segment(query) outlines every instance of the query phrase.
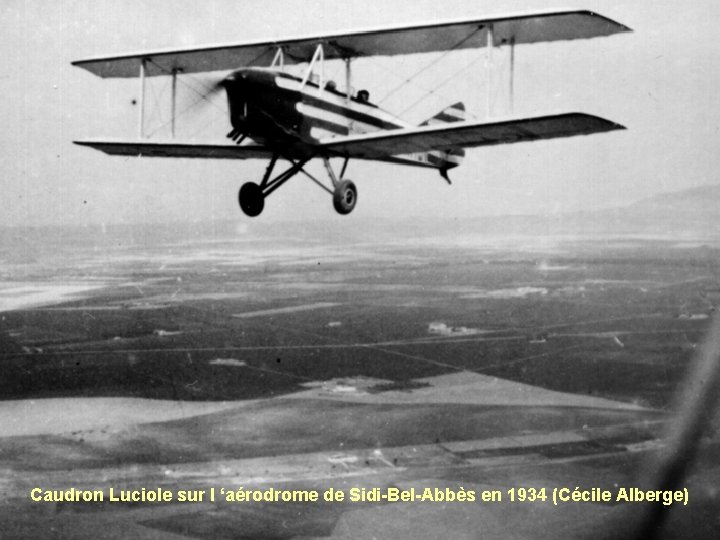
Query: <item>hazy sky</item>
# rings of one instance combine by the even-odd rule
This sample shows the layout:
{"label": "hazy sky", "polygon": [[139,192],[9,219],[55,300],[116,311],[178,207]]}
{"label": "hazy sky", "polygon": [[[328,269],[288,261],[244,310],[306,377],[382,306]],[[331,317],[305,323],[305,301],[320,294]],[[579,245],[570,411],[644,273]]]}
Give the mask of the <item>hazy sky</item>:
{"label": "hazy sky", "polygon": [[[555,8],[589,8],[632,27],[636,33],[594,40],[517,47],[515,115],[578,111],[599,115],[626,125],[629,131],[577,138],[470,150],[463,166],[451,172],[453,187],[447,186],[434,171],[352,161],[347,173],[358,185],[360,202],[349,219],[359,222],[378,216],[440,215],[450,218],[491,214],[557,212],[623,204],[660,192],[717,182],[716,172],[720,167],[720,109],[716,95],[720,86],[719,3],[708,0],[685,2],[661,0],[572,2],[447,0],[351,0],[210,0],[54,1],[4,0],[1,5],[0,114],[0,186],[4,203],[0,225],[226,219],[248,220],[237,207],[237,190],[244,181],[260,179],[266,163],[259,161],[170,160],[113,157],[71,144],[72,139],[101,136],[131,138],[136,135],[138,85],[136,80],[101,79],[70,65],[70,61],[86,57],[150,49],[280,37],[339,30]],[[485,115],[484,51],[470,51],[447,56],[414,82],[381,103],[397,114],[424,95],[422,90],[449,79],[432,98],[423,100],[406,112],[407,120],[419,122],[458,99],[466,102],[469,112]],[[330,197],[300,175],[269,197],[261,220],[334,218]],[[434,56],[360,60],[355,63],[355,87],[366,87],[379,100],[402,81],[396,74],[409,75],[433,61]],[[180,134],[204,138],[221,137],[229,130],[221,94],[217,105],[189,112]],[[147,100],[168,101],[167,85],[154,84]],[[192,102],[194,94],[181,86],[179,111]],[[504,103],[498,97],[495,113],[505,115]],[[498,54],[497,70],[502,70],[504,55]],[[329,68],[341,81],[339,65]],[[324,173],[317,163],[310,170]]]}

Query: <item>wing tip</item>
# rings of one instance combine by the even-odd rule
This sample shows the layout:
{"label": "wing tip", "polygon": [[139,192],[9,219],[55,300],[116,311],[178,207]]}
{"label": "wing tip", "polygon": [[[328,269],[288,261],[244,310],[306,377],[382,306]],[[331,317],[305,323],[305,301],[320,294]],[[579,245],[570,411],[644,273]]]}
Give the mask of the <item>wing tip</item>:
{"label": "wing tip", "polygon": [[74,60],[70,62],[71,66],[80,68],[85,69],[89,71],[91,71],[85,64],[91,63],[92,61],[93,60],[82,59],[80,60]]}
{"label": "wing tip", "polygon": [[634,33],[634,29],[624,24],[617,22],[617,21],[599,13],[591,10],[581,10],[580,13],[586,14],[586,15],[599,18],[611,24],[617,28],[617,33]]}
{"label": "wing tip", "polygon": [[79,60],[71,61],[70,64],[71,66],[83,69],[89,73],[98,77],[105,80],[108,76],[103,69],[93,69],[92,63],[93,65],[94,61],[92,60],[85,60]]}
{"label": "wing tip", "polygon": [[578,111],[566,113],[559,116],[575,116],[582,117],[594,120],[605,128],[605,131],[623,130],[627,130],[629,128],[624,125],[608,119],[595,115],[583,112]]}

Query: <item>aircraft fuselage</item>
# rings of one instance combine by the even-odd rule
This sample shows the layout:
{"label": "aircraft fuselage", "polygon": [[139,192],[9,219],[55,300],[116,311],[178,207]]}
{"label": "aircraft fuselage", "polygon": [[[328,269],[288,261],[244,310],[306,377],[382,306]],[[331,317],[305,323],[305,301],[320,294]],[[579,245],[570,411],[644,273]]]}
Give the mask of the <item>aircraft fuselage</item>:
{"label": "aircraft fuselage", "polygon": [[[231,124],[235,130],[261,144],[281,148],[286,144],[312,146],[321,141],[335,137],[414,127],[356,95],[349,96],[327,84],[321,89],[314,80],[308,80],[304,85],[301,79],[281,70],[264,68],[247,68],[236,71],[223,81],[228,97]],[[401,163],[434,168],[442,167],[452,168],[453,156],[442,150],[395,155],[392,160]]]}

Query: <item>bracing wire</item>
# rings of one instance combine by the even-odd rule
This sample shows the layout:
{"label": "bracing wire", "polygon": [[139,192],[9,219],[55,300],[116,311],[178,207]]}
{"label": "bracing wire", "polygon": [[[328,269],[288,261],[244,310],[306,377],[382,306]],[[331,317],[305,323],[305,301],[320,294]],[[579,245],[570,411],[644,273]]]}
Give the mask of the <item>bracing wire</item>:
{"label": "bracing wire", "polygon": [[[199,96],[199,98],[186,107],[179,113],[175,115],[175,120],[187,113],[199,103],[205,101],[224,114],[226,113],[226,109],[214,102],[208,97],[216,91],[216,85],[208,86],[197,80],[194,81],[202,88],[199,90],[187,80],[178,77],[177,82],[186,87]],[[172,70],[165,68],[151,58],[147,60],[163,72],[172,76]],[[148,134],[148,138],[157,133],[169,125],[172,119],[162,123],[162,124]],[[254,64],[271,51],[269,48],[263,51],[247,64],[249,66]],[[159,105],[156,98],[156,107],[159,111]]]}
{"label": "bracing wire", "polygon": [[[436,91],[437,88],[433,89],[429,88],[414,81],[409,81],[408,84],[411,84],[418,89],[426,93],[431,93],[440,98],[442,98],[450,102],[457,99],[456,97],[451,97],[442,93]],[[404,78],[403,76],[392,70],[384,66],[378,62],[373,62],[374,65],[382,69],[388,73],[396,77],[400,78]],[[390,114],[396,118],[402,120],[399,115],[397,115],[384,109],[383,109],[386,113]]]}
{"label": "bracing wire", "polygon": [[162,113],[160,105],[160,99],[164,93],[164,89],[158,94],[154,85],[150,85],[150,90],[153,100],[155,106],[154,110],[161,123],[166,123],[163,119]]}
{"label": "bracing wire", "polygon": [[[186,114],[204,100],[210,103],[219,110],[224,113],[225,111],[213,102],[207,99],[207,95],[211,94],[214,90],[211,90],[204,95],[200,95],[200,97],[191,103],[181,111],[174,116],[176,120]],[[151,137],[169,125],[170,121],[167,121],[146,135]]]}
{"label": "bracing wire", "polygon": [[[432,95],[439,96],[443,96],[436,91],[445,85],[460,73],[466,70],[471,66],[479,62],[480,58],[476,58],[465,65],[440,82],[439,84],[415,101],[413,102],[399,113],[401,116]],[[470,113],[468,116],[478,119],[476,115]]]}
{"label": "bracing wire", "polygon": [[381,104],[391,96],[407,84],[412,83],[413,79],[426,71],[444,59],[448,55],[464,44],[478,32],[480,31],[480,27],[478,27],[457,43],[425,66],[409,77],[405,78],[401,83],[389,91],[378,103]]}

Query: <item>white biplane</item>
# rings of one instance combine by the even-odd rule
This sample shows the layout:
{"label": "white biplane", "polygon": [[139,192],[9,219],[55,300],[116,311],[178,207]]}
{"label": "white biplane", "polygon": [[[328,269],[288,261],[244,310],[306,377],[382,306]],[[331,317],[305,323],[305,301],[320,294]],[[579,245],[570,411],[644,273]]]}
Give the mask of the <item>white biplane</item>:
{"label": "white biplane", "polygon": [[[247,182],[239,190],[239,205],[248,217],[261,214],[266,197],[295,175],[302,171],[332,195],[335,209],[342,215],[351,212],[357,201],[356,185],[344,176],[350,158],[372,160],[437,169],[448,182],[447,170],[460,165],[466,148],[598,133],[625,128],[618,124],[592,115],[576,113],[476,122],[466,121],[464,104],[456,103],[419,126],[406,123],[371,102],[367,90],[352,91],[352,61],[359,57],[404,55],[485,47],[488,55],[494,48],[552,41],[594,38],[632,31],[627,27],[591,11],[559,11],[392,27],[299,38],[226,44],[185,49],[146,52],[81,60],[72,63],[104,78],[140,77],[139,132],[138,140],[83,140],[74,142],[114,155],[187,158],[269,159],[269,165],[260,183]],[[216,85],[226,90],[231,128],[228,144],[207,144],[174,139],[175,87],[178,74],[227,71]],[[172,77],[173,139],[152,141],[142,134],[146,77]],[[324,77],[324,62],[341,61],[345,66],[345,89],[341,89]],[[333,186],[328,188],[303,168],[312,158],[322,158]],[[273,178],[272,174],[278,159],[289,161],[289,168]],[[285,66],[307,63],[303,76],[292,75]],[[331,167],[330,158],[344,159],[339,174]]]}

